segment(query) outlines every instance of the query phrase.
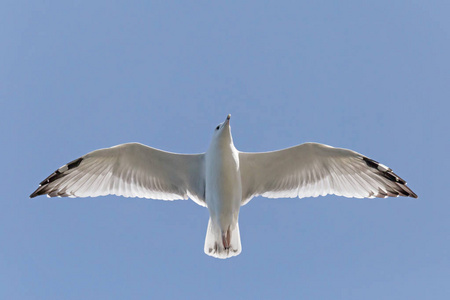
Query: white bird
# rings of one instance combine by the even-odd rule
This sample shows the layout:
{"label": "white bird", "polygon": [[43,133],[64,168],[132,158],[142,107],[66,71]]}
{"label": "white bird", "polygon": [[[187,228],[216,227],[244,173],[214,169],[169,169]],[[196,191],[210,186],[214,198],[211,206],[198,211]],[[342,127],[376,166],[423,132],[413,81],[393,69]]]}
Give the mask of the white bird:
{"label": "white bird", "polygon": [[332,194],[348,197],[364,198],[408,196],[417,198],[416,194],[406,186],[406,182],[385,166],[356,152],[316,143],[306,143],[293,147],[277,151],[260,153],[247,153],[238,151],[233,144],[230,127],[230,114],[225,121],[215,128],[212,140],[206,153],[189,155],[166,152],[137,143],[127,143],[104,149],[95,150],[61,167],[39,184],[39,188],[30,195],[31,198],[46,194],[50,197],[94,197],[112,194],[120,196],[159,199],[165,200],[192,199],[195,203],[208,208],[210,215],[204,247],[205,254],[219,258],[226,258],[238,255],[242,251],[238,221],[239,209],[257,195],[274,198],[314,197]]}

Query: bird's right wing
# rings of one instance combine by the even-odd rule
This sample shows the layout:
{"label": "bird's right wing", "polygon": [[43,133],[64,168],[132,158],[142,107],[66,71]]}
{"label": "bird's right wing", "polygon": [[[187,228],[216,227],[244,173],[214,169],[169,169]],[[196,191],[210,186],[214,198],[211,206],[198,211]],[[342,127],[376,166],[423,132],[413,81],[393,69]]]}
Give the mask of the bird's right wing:
{"label": "bird's right wing", "polygon": [[406,182],[398,176],[389,168],[354,151],[338,148],[316,143],[307,143],[278,151],[259,153],[251,153],[239,152],[242,187],[242,205],[246,204],[253,197],[259,195],[270,198],[316,197],[320,195],[334,194],[348,197],[365,198],[395,196],[409,196],[417,198],[416,194],[406,186]]}
{"label": "bird's right wing", "polygon": [[136,197],[166,200],[186,199],[190,198],[199,205],[206,206],[205,197],[204,154],[185,155],[166,152],[137,143],[128,143],[109,148],[93,151],[61,167],[40,183],[39,187],[30,197],[46,194],[51,197],[59,196],[80,197],[93,197],[111,194],[129,197]]}

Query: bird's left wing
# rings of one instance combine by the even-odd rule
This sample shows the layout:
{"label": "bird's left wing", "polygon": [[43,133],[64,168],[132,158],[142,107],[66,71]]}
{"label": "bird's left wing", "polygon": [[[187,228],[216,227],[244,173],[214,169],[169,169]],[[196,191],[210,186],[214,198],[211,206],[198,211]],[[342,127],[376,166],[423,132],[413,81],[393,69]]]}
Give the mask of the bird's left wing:
{"label": "bird's left wing", "polygon": [[259,195],[270,198],[316,197],[320,195],[334,194],[347,197],[366,198],[394,196],[408,196],[417,198],[416,194],[407,186],[405,181],[398,176],[389,168],[356,152],[346,149],[342,149],[316,143],[306,143],[297,146],[277,151],[260,153],[239,153],[242,188],[242,205],[246,204],[253,197]]}
{"label": "bird's left wing", "polygon": [[189,155],[166,152],[137,143],[128,143],[104,149],[100,149],[89,153],[61,167],[39,184],[39,188],[29,196],[32,197],[46,194],[51,197],[59,196],[64,197],[93,197],[111,194],[128,197],[136,197],[166,200],[186,199],[190,198],[199,205],[205,206],[204,154]]}

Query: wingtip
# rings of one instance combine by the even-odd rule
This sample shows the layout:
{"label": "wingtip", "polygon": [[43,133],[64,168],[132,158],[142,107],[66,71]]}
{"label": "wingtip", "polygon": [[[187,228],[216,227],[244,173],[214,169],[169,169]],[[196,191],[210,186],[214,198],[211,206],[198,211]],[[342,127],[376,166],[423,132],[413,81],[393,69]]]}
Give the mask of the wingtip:
{"label": "wingtip", "polygon": [[29,197],[29,198],[33,198],[42,195],[48,194],[52,190],[48,188],[47,189],[47,185],[52,182],[61,178],[67,175],[65,171],[78,167],[82,161],[83,161],[84,157],[81,157],[76,159],[61,167],[55,171],[40,183],[38,189],[32,193]]}
{"label": "wingtip", "polygon": [[38,188],[38,189],[31,194],[30,194],[29,198],[32,199],[30,198],[34,198],[42,194],[39,193],[40,188]]}
{"label": "wingtip", "polygon": [[[397,189],[390,191],[388,191],[387,196],[403,196],[415,198],[417,199],[418,197],[407,185],[406,181],[401,178],[397,175],[389,168],[372,159],[363,156],[362,159],[364,160],[368,167],[378,170],[382,176],[393,182],[397,183]],[[386,197],[382,193],[380,194],[382,197]]]}

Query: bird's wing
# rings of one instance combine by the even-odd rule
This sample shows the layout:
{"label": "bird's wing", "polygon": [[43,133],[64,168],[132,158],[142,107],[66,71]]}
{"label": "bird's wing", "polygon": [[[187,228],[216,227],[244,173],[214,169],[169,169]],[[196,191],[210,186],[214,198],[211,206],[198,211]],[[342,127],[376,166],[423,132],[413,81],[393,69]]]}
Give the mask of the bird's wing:
{"label": "bird's wing", "polygon": [[417,198],[416,194],[406,186],[406,182],[398,176],[389,168],[354,151],[338,148],[316,143],[306,143],[294,147],[272,152],[256,153],[239,152],[242,187],[242,205],[246,204],[252,197],[259,195],[270,198],[316,197],[320,195],[334,194],[347,197],[366,198],[396,196],[408,196]]}
{"label": "bird's wing", "polygon": [[166,152],[137,143],[128,143],[109,148],[93,151],[61,167],[40,183],[39,187],[30,197],[46,194],[51,197],[59,196],[80,197],[93,197],[111,194],[129,197],[136,197],[166,200],[186,199],[190,198],[200,205],[205,206],[204,154],[185,155]]}

